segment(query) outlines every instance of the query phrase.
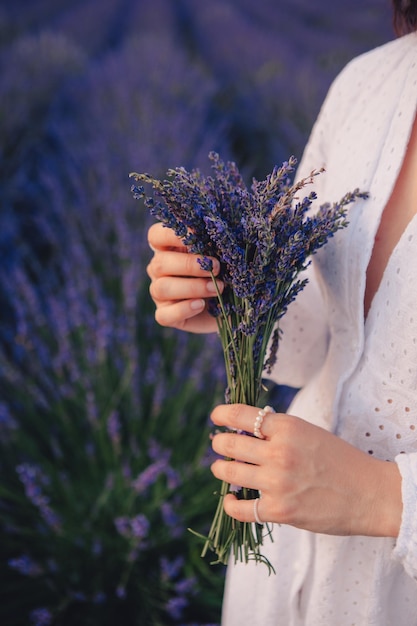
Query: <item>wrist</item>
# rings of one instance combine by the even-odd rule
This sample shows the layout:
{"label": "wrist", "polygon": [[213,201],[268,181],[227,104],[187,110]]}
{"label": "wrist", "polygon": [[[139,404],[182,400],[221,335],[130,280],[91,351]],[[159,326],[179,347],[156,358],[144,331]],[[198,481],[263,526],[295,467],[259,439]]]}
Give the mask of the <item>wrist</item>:
{"label": "wrist", "polygon": [[379,469],[377,482],[375,486],[374,501],[374,506],[371,507],[369,534],[373,536],[393,537],[394,538],[398,537],[401,523],[403,505],[401,492],[402,480],[400,472],[396,463],[384,461],[376,461],[379,465]]}

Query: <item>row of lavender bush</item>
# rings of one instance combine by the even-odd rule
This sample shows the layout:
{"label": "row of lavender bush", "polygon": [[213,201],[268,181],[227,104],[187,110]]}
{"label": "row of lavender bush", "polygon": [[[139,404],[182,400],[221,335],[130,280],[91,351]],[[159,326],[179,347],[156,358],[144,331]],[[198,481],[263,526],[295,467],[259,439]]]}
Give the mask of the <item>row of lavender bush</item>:
{"label": "row of lavender bush", "polygon": [[145,269],[149,256],[145,238],[149,219],[130,195],[128,173],[133,169],[161,175],[172,165],[207,167],[207,153],[213,149],[236,160],[248,175],[263,175],[292,152],[298,156],[331,77],[351,56],[391,37],[388,11],[383,0],[335,2],[322,0],[313,7],[305,0],[174,0],[15,0],[0,7],[0,526],[0,622],[8,626],[45,625],[199,625],[219,622],[223,572],[199,558],[200,545],[186,529],[206,530],[213,512],[215,484],[209,470],[209,409],[222,395],[224,379],[218,338],[190,337],[155,325]]}

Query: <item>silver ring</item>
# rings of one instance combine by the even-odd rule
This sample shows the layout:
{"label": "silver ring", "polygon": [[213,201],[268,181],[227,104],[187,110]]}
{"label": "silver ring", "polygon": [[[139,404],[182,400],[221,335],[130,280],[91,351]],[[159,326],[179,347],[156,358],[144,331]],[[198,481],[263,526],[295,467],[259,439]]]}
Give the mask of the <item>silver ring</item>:
{"label": "silver ring", "polygon": [[270,406],[266,406],[262,409],[260,409],[255,419],[253,431],[254,436],[260,439],[266,439],[262,432],[261,429],[264,418],[267,413],[275,413],[274,409]]}
{"label": "silver ring", "polygon": [[263,521],[260,518],[258,512],[258,504],[260,499],[259,497],[253,500],[253,511],[255,519],[255,522],[259,525],[263,525]]}

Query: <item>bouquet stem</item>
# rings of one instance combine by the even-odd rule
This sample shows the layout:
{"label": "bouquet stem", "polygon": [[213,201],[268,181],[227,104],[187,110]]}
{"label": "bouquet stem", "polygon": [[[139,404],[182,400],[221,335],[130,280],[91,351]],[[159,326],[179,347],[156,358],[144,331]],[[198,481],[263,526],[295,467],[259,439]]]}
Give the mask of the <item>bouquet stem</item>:
{"label": "bouquet stem", "polygon": [[[227,564],[230,554],[235,562],[240,561],[246,563],[250,560],[266,563],[270,572],[274,572],[273,566],[260,552],[264,536],[264,525],[250,522],[242,522],[231,517],[224,511],[224,497],[232,491],[238,499],[252,500],[259,497],[259,491],[242,487],[233,488],[229,483],[222,481],[218,494],[218,502],[211,526],[203,548],[201,556],[206,556],[208,549],[217,555],[217,559],[211,564]],[[217,318],[220,338],[222,342],[228,381],[228,403],[242,403],[256,405],[260,396],[261,380],[259,371],[252,359],[253,345],[253,338],[236,335],[232,330],[233,326],[225,310],[223,300],[219,290],[215,276],[210,274],[216,288],[217,297],[222,315]],[[265,524],[267,530],[266,535],[272,538],[271,529]],[[232,461],[234,459],[228,458],[224,460]]]}
{"label": "bouquet stem", "polygon": [[[264,526],[256,523],[242,522],[230,517],[224,510],[223,503],[225,495],[230,492],[230,485],[223,481],[221,485],[217,507],[201,556],[205,557],[209,549],[216,554],[218,558],[211,564],[227,564],[230,556],[234,559],[235,563],[239,561],[246,563],[252,560],[266,564],[270,572],[276,573],[273,567],[266,557],[261,554],[260,547],[263,543],[264,535]],[[242,495],[245,499],[253,499],[260,496],[257,491],[243,488]],[[272,541],[271,529],[266,525],[267,531],[265,536],[270,536]]]}

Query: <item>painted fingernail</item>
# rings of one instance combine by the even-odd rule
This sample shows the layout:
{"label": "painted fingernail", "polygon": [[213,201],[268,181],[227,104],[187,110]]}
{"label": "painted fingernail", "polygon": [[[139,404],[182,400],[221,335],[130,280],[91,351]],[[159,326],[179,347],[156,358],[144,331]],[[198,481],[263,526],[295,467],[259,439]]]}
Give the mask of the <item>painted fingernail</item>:
{"label": "painted fingernail", "polygon": [[190,308],[193,310],[201,310],[204,308],[205,304],[204,300],[202,299],[198,299],[200,300],[194,300],[190,302]]}

